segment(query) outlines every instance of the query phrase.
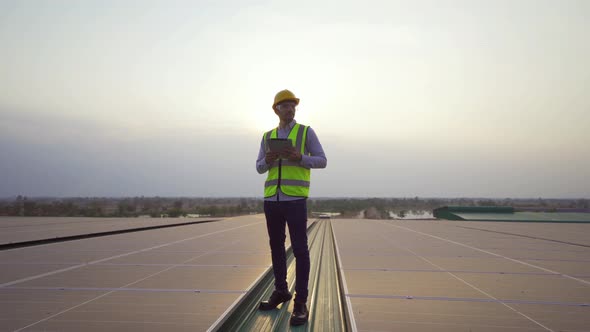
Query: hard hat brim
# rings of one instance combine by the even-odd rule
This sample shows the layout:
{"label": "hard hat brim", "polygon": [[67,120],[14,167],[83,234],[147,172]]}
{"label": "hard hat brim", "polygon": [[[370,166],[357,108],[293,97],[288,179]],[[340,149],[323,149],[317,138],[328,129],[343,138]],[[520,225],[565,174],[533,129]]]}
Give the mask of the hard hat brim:
{"label": "hard hat brim", "polygon": [[298,98],[291,98],[287,99],[281,100],[273,104],[272,108],[275,109],[276,109],[277,105],[283,102],[288,101],[295,101],[296,105],[298,105],[300,101],[300,99]]}

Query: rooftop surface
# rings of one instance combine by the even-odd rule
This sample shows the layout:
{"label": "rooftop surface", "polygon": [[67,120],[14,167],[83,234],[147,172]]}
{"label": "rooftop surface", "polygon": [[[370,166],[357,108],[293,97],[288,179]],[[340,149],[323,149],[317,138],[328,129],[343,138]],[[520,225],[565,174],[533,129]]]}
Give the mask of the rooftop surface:
{"label": "rooftop surface", "polygon": [[[332,224],[345,285],[345,296],[350,302],[356,327],[362,331],[590,331],[590,224],[511,223],[421,220],[404,221],[333,219]],[[271,266],[264,215],[255,215],[225,219],[221,221],[54,243],[0,251],[0,331],[6,331],[118,331],[141,330],[206,331]]]}

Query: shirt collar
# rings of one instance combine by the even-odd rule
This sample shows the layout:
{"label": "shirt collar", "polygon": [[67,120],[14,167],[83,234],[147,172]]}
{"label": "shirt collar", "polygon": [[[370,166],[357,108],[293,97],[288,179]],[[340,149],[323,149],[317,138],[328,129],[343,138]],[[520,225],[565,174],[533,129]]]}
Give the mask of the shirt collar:
{"label": "shirt collar", "polygon": [[[287,128],[290,129],[292,129],[295,125],[296,124],[296,120],[294,119],[288,124]],[[284,128],[280,128],[280,126],[276,127],[279,129],[283,129]]]}

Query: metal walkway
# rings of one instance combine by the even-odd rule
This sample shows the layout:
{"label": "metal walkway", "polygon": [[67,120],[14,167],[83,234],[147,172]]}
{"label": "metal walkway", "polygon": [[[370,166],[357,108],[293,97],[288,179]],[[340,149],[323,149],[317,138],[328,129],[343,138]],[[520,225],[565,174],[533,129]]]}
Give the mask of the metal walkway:
{"label": "metal walkway", "polygon": [[[248,292],[236,301],[212,326],[208,331],[355,331],[352,325],[348,308],[345,301],[332,227],[331,220],[317,220],[308,227],[308,236],[311,264],[309,284],[309,320],[307,324],[295,327],[289,325],[290,316],[293,309],[293,300],[289,301],[270,311],[258,311],[259,302],[268,298],[274,290],[274,280],[272,266],[255,282]],[[295,266],[295,260],[290,246],[287,251],[287,279],[291,292],[294,292]]]}

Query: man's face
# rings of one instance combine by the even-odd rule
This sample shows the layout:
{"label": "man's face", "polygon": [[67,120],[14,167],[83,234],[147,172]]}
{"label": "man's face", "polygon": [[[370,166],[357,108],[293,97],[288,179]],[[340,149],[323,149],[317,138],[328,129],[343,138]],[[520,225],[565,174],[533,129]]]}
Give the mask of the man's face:
{"label": "man's face", "polygon": [[285,101],[280,103],[276,106],[276,108],[275,113],[279,116],[280,120],[284,122],[291,122],[294,118],[295,113],[296,109],[296,102],[294,101]]}

